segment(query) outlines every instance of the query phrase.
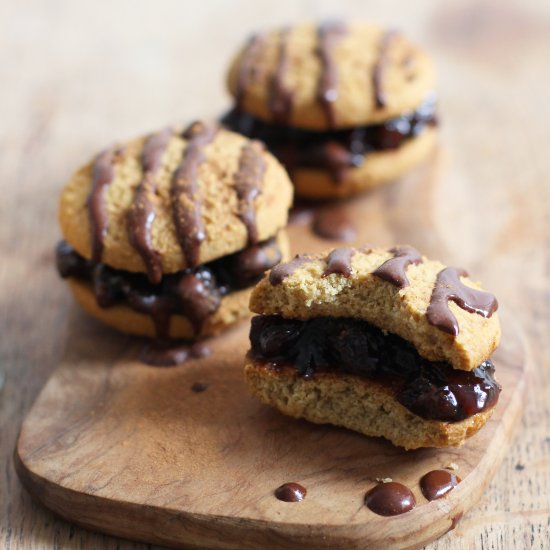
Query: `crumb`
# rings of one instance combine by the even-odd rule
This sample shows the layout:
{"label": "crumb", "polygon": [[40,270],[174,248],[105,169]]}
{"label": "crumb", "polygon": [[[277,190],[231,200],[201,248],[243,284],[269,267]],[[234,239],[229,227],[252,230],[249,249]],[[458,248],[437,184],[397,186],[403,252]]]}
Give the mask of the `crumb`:
{"label": "crumb", "polygon": [[385,478],[375,478],[375,481],[379,483],[389,483],[393,481],[392,478],[387,477]]}
{"label": "crumb", "polygon": [[458,465],[456,463],[452,462],[446,468],[453,471],[458,471],[459,469]]}
{"label": "crumb", "polygon": [[517,463],[515,466],[515,470],[520,471],[524,470],[525,469],[525,465],[521,464],[522,463]]}

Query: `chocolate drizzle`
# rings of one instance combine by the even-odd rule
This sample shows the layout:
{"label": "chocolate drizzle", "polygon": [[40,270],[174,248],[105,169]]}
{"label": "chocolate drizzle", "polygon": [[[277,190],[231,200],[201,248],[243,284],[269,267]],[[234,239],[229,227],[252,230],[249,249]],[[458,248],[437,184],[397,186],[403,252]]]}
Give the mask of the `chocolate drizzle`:
{"label": "chocolate drizzle", "polygon": [[149,137],[145,143],[141,157],[143,177],[136,190],[133,201],[128,212],[128,223],[129,239],[132,245],[138,252],[144,261],[149,279],[154,284],[159,283],[162,277],[162,264],[160,254],[153,247],[151,236],[152,225],[156,217],[157,187],[156,176],[162,164],[162,158],[170,142],[173,133],[172,129],[168,128],[163,131]]}
{"label": "chocolate drizzle", "polygon": [[333,58],[333,49],[347,33],[347,27],[343,21],[327,21],[319,26],[318,31],[318,35],[319,45],[317,51],[322,63],[322,70],[318,87],[318,98],[325,111],[328,123],[331,128],[335,127],[336,123],[335,119],[334,104],[338,96],[338,74],[335,62]]}
{"label": "chocolate drizzle", "polygon": [[311,256],[307,255],[296,255],[291,261],[279,264],[274,267],[269,274],[269,280],[272,285],[279,285],[286,278],[290,276],[304,264],[312,260]]}
{"label": "chocolate drizzle", "polygon": [[347,247],[337,248],[330,252],[327,259],[327,266],[322,276],[327,276],[331,274],[337,274],[342,275],[347,278],[349,278],[352,272],[351,260],[356,251],[354,248]]}
{"label": "chocolate drizzle", "polygon": [[487,292],[466,286],[459,279],[468,275],[466,271],[460,268],[448,267],[438,273],[427,311],[428,322],[441,330],[454,336],[459,335],[459,326],[456,318],[450,309],[448,302],[452,301],[465,311],[477,314],[489,319],[499,306],[495,296]]}
{"label": "chocolate drizzle", "polygon": [[119,156],[122,154],[122,149],[113,147],[104,151],[98,155],[94,161],[92,168],[92,181],[91,190],[87,200],[87,205],[91,229],[91,237],[92,259],[97,262],[101,261],[103,249],[104,238],[107,232],[108,226],[108,221],[105,202],[105,193],[107,188],[112,182],[114,178],[114,165]]}
{"label": "chocolate drizzle", "polygon": [[381,40],[380,50],[378,54],[378,58],[373,69],[372,78],[374,92],[376,107],[381,108],[385,107],[387,99],[384,89],[384,78],[389,58],[388,54],[390,45],[399,33],[395,30],[390,30],[383,33]]}
{"label": "chocolate drizzle", "polygon": [[237,194],[239,201],[239,215],[247,229],[248,239],[248,244],[251,245],[258,241],[258,231],[256,223],[255,210],[255,201],[261,190],[260,186],[266,169],[266,163],[263,157],[264,145],[260,142],[256,141],[247,142],[242,148],[238,171],[235,177],[235,185]]}
{"label": "chocolate drizzle", "polygon": [[412,264],[416,265],[422,263],[422,258],[419,252],[412,247],[408,246],[391,248],[390,252],[395,256],[386,261],[372,273],[374,275],[400,288],[405,288],[410,284],[406,274],[407,267]]}
{"label": "chocolate drizzle", "polygon": [[288,122],[292,108],[292,103],[293,97],[292,92],[285,83],[285,77],[287,73],[289,64],[288,53],[288,42],[290,34],[290,28],[286,28],[280,32],[278,60],[274,73],[272,77],[270,89],[269,106],[273,121],[278,124],[285,124]]}
{"label": "chocolate drizzle", "polygon": [[205,159],[203,148],[213,140],[217,132],[217,128],[200,122],[195,122],[183,132],[183,137],[188,140],[181,163],[176,170],[173,177],[170,192],[174,222],[178,239],[188,267],[196,267],[199,263],[199,256],[200,246],[206,236],[201,214],[201,201],[198,196],[198,168]]}
{"label": "chocolate drizzle", "polygon": [[402,484],[395,482],[381,483],[366,493],[364,502],[367,507],[376,514],[384,516],[395,516],[412,510],[416,506],[416,501],[414,496],[410,489]]}
{"label": "chocolate drizzle", "polygon": [[237,106],[241,109],[254,66],[254,59],[262,47],[265,41],[265,37],[261,34],[254,34],[250,39],[242,55],[240,63],[236,86],[236,92],[235,94]]}

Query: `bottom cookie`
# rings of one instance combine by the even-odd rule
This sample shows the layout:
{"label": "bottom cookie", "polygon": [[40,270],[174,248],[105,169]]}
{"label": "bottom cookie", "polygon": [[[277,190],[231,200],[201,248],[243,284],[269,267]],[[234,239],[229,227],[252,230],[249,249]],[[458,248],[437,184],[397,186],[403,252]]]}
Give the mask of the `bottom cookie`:
{"label": "bottom cookie", "polygon": [[475,433],[487,422],[493,412],[492,408],[457,422],[447,422],[424,419],[414,414],[396,400],[391,389],[378,382],[352,375],[321,372],[310,378],[301,377],[293,367],[275,367],[268,363],[256,360],[248,356],[245,365],[245,379],[251,392],[265,404],[273,406],[283,413],[296,418],[302,418],[318,424],[326,423],[354,430],[368,436],[384,437],[396,445],[408,449],[427,447],[439,447],[458,446]]}
{"label": "bottom cookie", "polygon": [[[68,283],[78,303],[89,314],[112,328],[125,333],[141,336],[155,338],[158,334],[157,327],[152,317],[148,314],[139,312],[126,305],[117,304],[105,309],[99,306],[90,284],[76,279],[70,279]],[[201,330],[200,337],[212,336],[221,332],[237,322],[249,316],[248,305],[251,289],[249,288],[233,292],[221,298],[219,307],[204,323]],[[175,314],[170,316],[168,331],[163,337],[173,339],[193,339],[197,337],[192,324],[190,320],[182,315]]]}
{"label": "bottom cookie", "polygon": [[329,171],[313,168],[297,167],[290,172],[298,196],[310,199],[321,199],[342,198],[354,195],[380,186],[404,175],[415,166],[426,160],[434,149],[437,141],[437,128],[426,128],[421,134],[407,141],[397,149],[370,152],[366,154],[363,162],[357,167],[349,167],[342,173],[340,181],[336,181]]}

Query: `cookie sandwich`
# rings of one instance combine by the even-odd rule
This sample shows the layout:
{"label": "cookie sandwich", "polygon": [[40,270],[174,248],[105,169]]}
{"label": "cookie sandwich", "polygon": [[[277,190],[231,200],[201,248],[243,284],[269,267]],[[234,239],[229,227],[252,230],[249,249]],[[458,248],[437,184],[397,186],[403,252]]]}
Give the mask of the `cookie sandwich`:
{"label": "cookie sandwich", "polygon": [[228,75],[228,87],[236,105],[222,120],[227,127],[250,137],[261,139],[286,166],[295,185],[297,195],[314,200],[350,196],[397,178],[428,157],[436,142],[436,104],[434,67],[429,57],[401,33],[372,24],[327,21],[318,25],[306,23],[253,35],[231,63]]}
{"label": "cookie sandwich", "polygon": [[337,248],[326,255],[302,255],[275,267],[256,286],[251,297],[251,310],[258,315],[253,318],[250,333],[251,348],[246,358],[245,375],[249,390],[262,401],[293,417],[342,426],[372,436],[381,436],[406,449],[459,445],[481,428],[491,415],[500,393],[490,356],[501,340],[496,298],[470,279],[464,270],[444,265],[424,257],[412,247],[400,246],[392,249],[369,249]]}
{"label": "cookie sandwich", "polygon": [[59,218],[64,240],[57,246],[57,264],[60,275],[67,280],[78,302],[94,317],[123,332],[162,339],[176,338],[195,339],[219,332],[247,315],[250,290],[263,274],[288,255],[288,245],[284,230],[292,197],[292,186],[283,167],[260,143],[205,122],[196,122],[187,128],[171,128],[104,150],[74,174],[63,190],[60,203]]}

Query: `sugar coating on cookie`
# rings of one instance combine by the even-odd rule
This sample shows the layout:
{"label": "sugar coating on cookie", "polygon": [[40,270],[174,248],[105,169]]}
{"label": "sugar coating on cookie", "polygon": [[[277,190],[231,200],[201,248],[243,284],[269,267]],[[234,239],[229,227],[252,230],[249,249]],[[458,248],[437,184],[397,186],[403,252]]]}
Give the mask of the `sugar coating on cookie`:
{"label": "sugar coating on cookie", "polygon": [[[350,258],[351,271],[349,277],[336,273],[325,275],[330,254],[320,254],[302,257],[277,284],[272,284],[284,268],[279,265],[256,286],[251,296],[250,307],[253,312],[264,315],[280,315],[284,318],[306,320],[318,317],[347,317],[367,321],[381,329],[397,335],[412,343],[420,355],[431,361],[447,361],[456,369],[471,371],[490,356],[500,341],[500,326],[495,302],[487,305],[489,310],[485,313],[466,310],[451,299],[445,303],[445,307],[458,326],[457,334],[452,334],[433,324],[428,318],[428,312],[438,275],[447,268],[439,262],[422,257],[420,262],[407,265],[406,274],[409,284],[402,287],[382,278],[374,273],[386,262],[394,258],[397,247],[393,250],[381,249],[355,250]],[[460,273],[457,280],[467,288],[482,292],[479,284]]]}
{"label": "sugar coating on cookie", "polygon": [[214,260],[274,236],[286,223],[288,209],[292,201],[292,187],[284,169],[277,160],[258,143],[209,123],[198,122],[185,129],[174,127],[110,148],[99,154],[74,175],[63,190],[60,203],[59,218],[64,238],[82,256],[122,270],[148,273],[150,280],[158,282],[163,273],[172,273]]}
{"label": "sugar coating on cookie", "polygon": [[319,24],[305,23],[286,28],[258,33],[251,37],[234,59],[228,74],[228,86],[240,109],[264,121],[313,130],[322,130],[375,124],[416,109],[435,88],[435,73],[433,64],[427,55],[400,32],[368,23],[336,21],[323,21]]}

